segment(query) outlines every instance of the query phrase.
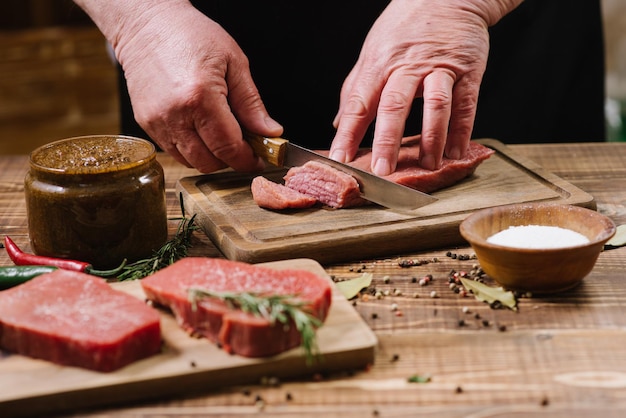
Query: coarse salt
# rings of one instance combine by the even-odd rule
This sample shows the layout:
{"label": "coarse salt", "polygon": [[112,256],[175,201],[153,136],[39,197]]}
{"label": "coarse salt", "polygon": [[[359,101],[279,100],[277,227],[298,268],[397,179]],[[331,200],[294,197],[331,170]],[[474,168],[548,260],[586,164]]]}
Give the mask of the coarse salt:
{"label": "coarse salt", "polygon": [[532,225],[525,225],[521,226],[512,226],[489,237],[486,242],[509,247],[536,249],[561,248],[582,245],[590,242],[587,237],[575,231],[568,229],[554,226]]}

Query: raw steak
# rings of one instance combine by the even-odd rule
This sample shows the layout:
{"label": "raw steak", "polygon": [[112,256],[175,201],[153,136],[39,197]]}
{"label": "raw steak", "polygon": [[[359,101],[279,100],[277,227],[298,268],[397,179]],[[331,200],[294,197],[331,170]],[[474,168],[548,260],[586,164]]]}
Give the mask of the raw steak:
{"label": "raw steak", "polygon": [[254,178],[251,184],[251,189],[254,201],[260,207],[277,210],[288,209],[299,209],[311,207],[317,203],[317,199],[289,188],[284,185],[270,181],[263,176],[259,176]]}
{"label": "raw steak", "polygon": [[63,365],[75,366],[105,372],[113,371],[133,362],[159,352],[161,348],[160,320],[158,312],[136,297],[113,289],[102,279],[82,273],[59,270],[36,277],[22,285],[0,292],[0,347],[9,351]]}
{"label": "raw steak", "polygon": [[309,302],[309,311],[322,321],[326,318],[331,302],[331,287],[329,282],[316,274],[302,270],[277,270],[235,261],[198,257],[187,257],[156,273],[143,279],[141,283],[148,298],[157,304],[170,308],[181,327],[191,334],[198,334],[221,345],[226,351],[248,357],[263,357],[277,354],[297,346],[301,343],[300,335],[294,326],[286,327],[278,323],[273,325],[265,319],[230,308],[218,299],[202,299],[194,312],[188,297],[188,288],[200,288],[218,292],[258,292],[270,294],[296,294],[300,300]]}
{"label": "raw steak", "polygon": [[359,185],[355,178],[330,166],[317,161],[310,161],[301,166],[290,168],[284,178],[286,187],[315,198],[325,205],[336,208],[341,208],[361,205],[367,202],[360,197],[360,192]]}
{"label": "raw steak", "polygon": [[[428,193],[448,187],[473,174],[475,170],[481,163],[492,155],[495,151],[471,140],[466,157],[460,160],[453,160],[444,157],[441,168],[434,171],[427,170],[417,166],[419,150],[415,140],[404,142],[400,150],[396,172],[384,177],[391,181]],[[349,165],[370,172],[371,156],[371,150],[361,150]]]}

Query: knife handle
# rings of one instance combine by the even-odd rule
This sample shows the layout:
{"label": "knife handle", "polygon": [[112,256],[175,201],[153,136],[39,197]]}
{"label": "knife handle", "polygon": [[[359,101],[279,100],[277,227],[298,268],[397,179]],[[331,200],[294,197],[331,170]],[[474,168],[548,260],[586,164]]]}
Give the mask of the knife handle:
{"label": "knife handle", "polygon": [[278,137],[266,137],[248,132],[244,130],[243,133],[243,137],[250,145],[256,154],[267,161],[270,164],[281,167],[284,165],[284,161],[288,140]]}

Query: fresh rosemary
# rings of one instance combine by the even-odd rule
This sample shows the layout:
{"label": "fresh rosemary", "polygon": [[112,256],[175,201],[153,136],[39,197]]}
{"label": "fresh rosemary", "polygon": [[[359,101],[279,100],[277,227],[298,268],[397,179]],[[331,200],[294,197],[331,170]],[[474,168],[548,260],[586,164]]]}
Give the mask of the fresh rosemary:
{"label": "fresh rosemary", "polygon": [[224,301],[230,309],[239,309],[245,312],[268,320],[272,325],[277,322],[289,326],[292,320],[301,336],[301,345],[305,352],[307,363],[311,363],[319,354],[316,337],[316,329],[323,324],[320,320],[304,309],[306,304],[296,299],[297,295],[283,294],[264,294],[257,292],[214,292],[206,289],[190,288],[187,294],[193,310],[197,310],[197,302],[202,299],[209,298],[214,298]]}
{"label": "fresh rosemary", "polygon": [[183,215],[180,219],[180,222],[175,235],[160,248],[149,258],[140,260],[126,265],[118,276],[118,281],[134,280],[141,279],[159,270],[172,264],[178,260],[187,256],[188,249],[191,245],[191,237],[194,231],[199,228],[195,223],[195,213],[190,219]]}

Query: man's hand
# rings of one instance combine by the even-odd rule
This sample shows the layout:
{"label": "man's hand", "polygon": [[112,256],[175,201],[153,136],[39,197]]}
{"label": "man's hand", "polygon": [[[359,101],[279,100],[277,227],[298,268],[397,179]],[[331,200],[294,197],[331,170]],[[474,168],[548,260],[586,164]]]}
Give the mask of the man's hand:
{"label": "man's hand", "polygon": [[475,116],[480,84],[485,70],[489,48],[488,28],[519,4],[522,0],[393,0],[377,20],[368,34],[357,63],[345,81],[341,93],[340,107],[334,122],[337,129],[331,148],[331,158],[344,162],[352,160],[369,125],[376,120],[373,144],[372,171],[379,175],[386,175],[395,171],[398,153],[406,121],[415,98],[422,97],[424,101],[422,138],[420,144],[420,166],[433,170],[440,166],[443,155],[456,159],[463,157],[468,147]]}

